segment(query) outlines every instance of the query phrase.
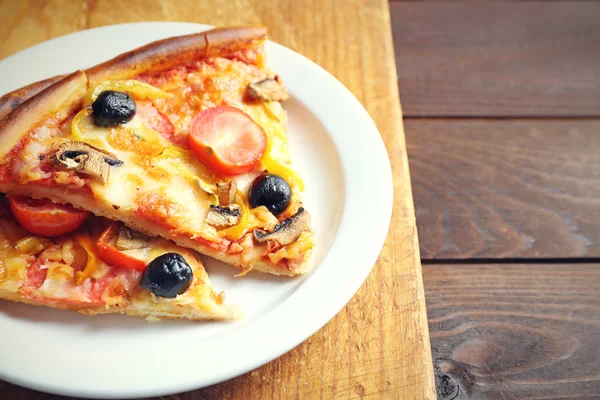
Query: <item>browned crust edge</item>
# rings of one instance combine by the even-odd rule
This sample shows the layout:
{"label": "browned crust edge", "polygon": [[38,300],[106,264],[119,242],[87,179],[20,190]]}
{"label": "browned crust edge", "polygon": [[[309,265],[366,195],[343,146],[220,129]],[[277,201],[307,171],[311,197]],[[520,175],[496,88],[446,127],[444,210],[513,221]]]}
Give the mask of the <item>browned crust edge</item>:
{"label": "browned crust edge", "polygon": [[92,316],[104,314],[120,314],[137,317],[158,319],[204,321],[214,320],[214,321],[238,319],[243,314],[233,306],[224,307],[219,313],[211,314],[203,311],[182,306],[180,313],[162,311],[158,312],[152,309],[142,310],[127,308],[123,309],[116,306],[93,306],[81,304],[65,304],[59,301],[45,302],[38,301],[34,299],[22,298],[19,293],[0,289],[0,300],[5,300],[37,306],[42,306],[56,309],[74,311],[88,316]]}
{"label": "browned crust edge", "polygon": [[[156,72],[168,69],[176,65],[207,56],[215,56],[250,47],[257,47],[265,41],[267,36],[267,31],[265,26],[245,26],[218,28],[196,34],[180,36],[157,41],[122,54],[110,60],[90,68],[85,71],[92,84],[96,83],[110,77],[114,79],[126,79],[141,73]],[[22,103],[65,77],[65,75],[59,75],[42,81],[36,82],[6,94],[0,98],[0,119],[3,118]]]}
{"label": "browned crust edge", "polygon": [[143,73],[158,72],[208,56],[216,56],[251,47],[256,47],[266,40],[267,32],[265,27],[259,26],[240,26],[234,27],[219,28],[195,34],[174,37],[160,40],[122,54],[108,61],[86,70],[91,85],[108,79],[128,79]]}
{"label": "browned crust edge", "polygon": [[[57,191],[54,187],[39,186],[30,184],[21,185],[8,183],[0,183],[0,192],[37,198],[47,198],[57,203],[68,203],[91,212],[92,214],[114,220],[119,220],[132,229],[145,233],[151,236],[160,236],[170,240],[183,247],[193,249],[201,253],[241,269],[246,266],[239,265],[237,256],[226,254],[218,250],[193,240],[183,235],[175,236],[167,229],[158,224],[147,221],[140,225],[135,219],[124,217],[119,211],[98,208],[94,199],[72,190]],[[274,266],[261,259],[252,266],[252,270],[260,272],[283,276],[294,277],[308,273],[308,261],[309,257],[305,257],[302,263],[292,270],[282,267]]]}
{"label": "browned crust edge", "polygon": [[86,75],[81,71],[77,71],[60,80],[28,99],[16,108],[0,121],[0,155],[0,161],[15,147],[26,134],[37,126],[42,119],[53,115],[59,120],[67,117],[75,107],[80,107],[84,95],[87,89],[88,81]]}
{"label": "browned crust edge", "polygon": [[33,83],[29,85],[8,93],[0,98],[0,119],[4,118],[8,114],[23,102],[32,97],[53,84],[64,78],[65,74],[57,76]]}

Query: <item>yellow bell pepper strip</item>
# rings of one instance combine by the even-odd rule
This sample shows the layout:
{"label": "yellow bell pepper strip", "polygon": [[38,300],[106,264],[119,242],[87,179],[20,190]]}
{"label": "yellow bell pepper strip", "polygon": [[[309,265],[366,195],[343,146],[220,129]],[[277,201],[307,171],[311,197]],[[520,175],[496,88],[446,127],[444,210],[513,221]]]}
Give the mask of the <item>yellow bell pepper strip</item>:
{"label": "yellow bell pepper strip", "polygon": [[222,231],[224,237],[230,240],[234,241],[239,239],[243,236],[247,229],[249,222],[249,210],[247,204],[247,200],[245,196],[238,190],[236,198],[235,204],[239,205],[241,210],[241,215],[240,220],[237,225],[233,226]]}
{"label": "yellow bell pepper strip", "polygon": [[75,239],[78,244],[82,246],[87,253],[88,256],[85,268],[84,268],[83,272],[80,271],[76,273],[77,285],[80,285],[88,278],[93,274],[96,268],[97,262],[97,253],[96,246],[94,242],[91,237],[86,234],[82,233],[75,234]]}
{"label": "yellow bell pepper strip", "polygon": [[84,105],[91,105],[98,96],[101,93],[105,91],[110,90],[122,92],[126,92],[139,99],[146,99],[163,98],[171,96],[171,94],[151,85],[135,80],[126,80],[124,81],[108,81],[102,82],[95,87],[87,92],[84,98]]}
{"label": "yellow bell pepper strip", "polygon": [[295,184],[301,192],[304,191],[305,187],[304,183],[299,173],[290,167],[283,163],[278,161],[272,157],[272,144],[270,139],[267,143],[267,148],[264,155],[261,160],[262,163],[269,173],[277,175],[283,178],[291,185]]}

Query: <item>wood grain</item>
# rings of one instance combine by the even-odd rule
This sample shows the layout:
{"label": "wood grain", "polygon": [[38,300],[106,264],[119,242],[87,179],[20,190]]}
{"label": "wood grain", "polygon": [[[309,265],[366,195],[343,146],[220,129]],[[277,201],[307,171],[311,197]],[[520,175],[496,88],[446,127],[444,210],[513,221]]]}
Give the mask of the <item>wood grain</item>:
{"label": "wood grain", "polygon": [[459,265],[424,265],[424,273],[431,340],[437,380],[444,383],[439,399],[503,399],[600,399],[600,348],[597,341],[600,336],[600,264],[511,264]]}
{"label": "wood grain", "polygon": [[408,147],[422,257],[428,259],[507,258],[600,257],[600,250],[600,170],[596,151],[600,146],[600,121],[554,120],[419,120],[406,120]]}
{"label": "wood grain", "polygon": [[600,2],[591,1],[499,2],[478,3],[476,7],[470,2],[408,2],[391,2],[394,39],[399,77],[399,84],[405,116],[555,116],[600,116],[600,72],[597,67],[600,63],[600,22]]}
{"label": "wood grain", "polygon": [[[0,56],[4,57],[30,45],[70,31],[116,23],[153,20],[188,21],[218,25],[227,24],[268,23],[271,38],[309,57],[340,79],[359,99],[374,119],[386,143],[394,169],[395,193],[394,214],[387,242],[371,275],[349,304],[326,326],[304,343],[282,357],[253,372],[219,385],[174,397],[182,399],[359,398],[429,399],[435,396],[414,215],[396,80],[388,5],[386,0],[320,2],[316,1],[237,0],[209,1],[186,0],[74,1],[13,1],[0,1]],[[0,398],[38,399],[41,394],[4,383],[0,388]]]}

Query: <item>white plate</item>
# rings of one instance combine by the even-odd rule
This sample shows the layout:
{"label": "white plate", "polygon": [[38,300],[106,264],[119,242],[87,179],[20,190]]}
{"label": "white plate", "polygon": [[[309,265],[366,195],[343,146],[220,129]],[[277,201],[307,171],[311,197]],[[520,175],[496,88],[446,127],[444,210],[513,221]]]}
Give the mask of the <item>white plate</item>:
{"label": "white plate", "polygon": [[[248,315],[238,322],[200,323],[173,321],[152,324],[140,319],[114,315],[87,317],[75,313],[0,301],[0,378],[43,391],[76,396],[111,398],[153,396],[187,391],[218,383],[257,368],[290,350],[326,324],[350,299],[366,278],[377,258],[386,236],[392,209],[392,176],[386,150],[374,123],[361,105],[345,87],[326,71],[302,56],[280,45],[269,42],[267,46],[270,67],[282,76],[292,98],[284,103],[289,116],[288,132],[293,161],[306,180],[305,205],[312,215],[317,245],[311,261],[316,268],[308,276],[295,279],[249,274],[242,278],[232,277],[238,270],[212,260],[205,261],[216,290],[226,290],[228,302],[243,305]],[[0,62],[0,94],[44,78],[84,68],[106,60],[120,53],[161,38],[207,30],[210,26],[184,23],[139,23],[104,27],[71,34],[32,47]]]}

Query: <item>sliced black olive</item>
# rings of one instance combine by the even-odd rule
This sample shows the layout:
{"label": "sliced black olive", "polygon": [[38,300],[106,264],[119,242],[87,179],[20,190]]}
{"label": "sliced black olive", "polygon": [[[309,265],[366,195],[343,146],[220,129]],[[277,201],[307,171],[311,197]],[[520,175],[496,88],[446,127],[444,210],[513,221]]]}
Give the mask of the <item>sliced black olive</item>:
{"label": "sliced black olive", "polygon": [[95,125],[102,127],[109,127],[128,122],[134,117],[136,110],[136,105],[133,99],[128,95],[126,93],[108,90],[101,93],[92,104],[93,116]]}
{"label": "sliced black olive", "polygon": [[260,174],[252,183],[249,190],[248,198],[251,208],[255,208],[260,206],[264,206],[275,215],[281,214],[288,206],[290,202],[292,193],[289,185],[284,179],[279,176],[271,174]]}
{"label": "sliced black olive", "polygon": [[110,166],[119,166],[123,165],[124,162],[121,160],[116,159],[107,157],[104,157],[103,160]]}
{"label": "sliced black olive", "polygon": [[184,293],[189,287],[193,278],[193,272],[191,267],[181,255],[176,253],[165,253],[152,261],[148,264],[141,277],[140,286],[160,297],[173,298],[180,294]]}

